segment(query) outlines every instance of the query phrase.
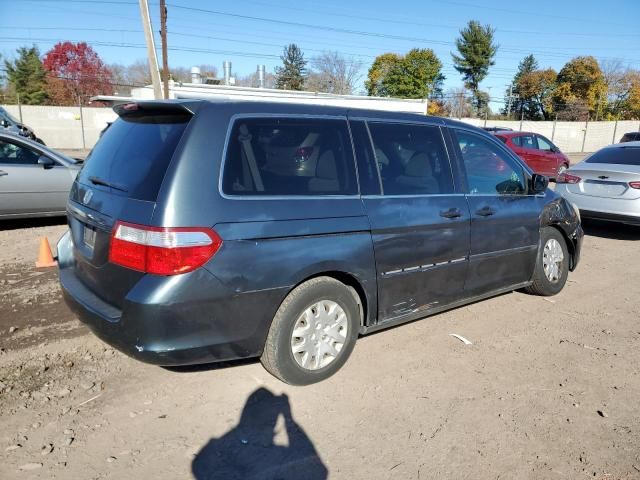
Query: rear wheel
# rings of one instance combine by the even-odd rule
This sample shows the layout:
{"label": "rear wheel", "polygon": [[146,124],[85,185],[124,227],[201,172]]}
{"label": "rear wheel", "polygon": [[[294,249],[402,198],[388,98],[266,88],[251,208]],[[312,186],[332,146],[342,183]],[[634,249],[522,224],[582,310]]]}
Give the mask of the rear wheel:
{"label": "rear wheel", "polygon": [[279,308],[273,320],[261,358],[261,362],[268,371],[281,380],[292,385],[305,385],[321,381],[334,374],[346,361],[352,351],[358,335],[359,323],[359,306],[351,288],[330,277],[317,277],[297,286],[285,299]]}
{"label": "rear wheel", "polygon": [[541,247],[539,251],[533,278],[533,283],[524,289],[529,293],[544,296],[551,296],[560,292],[564,286],[568,277],[569,263],[569,254],[565,239],[559,231],[552,227],[545,227],[541,232]]}

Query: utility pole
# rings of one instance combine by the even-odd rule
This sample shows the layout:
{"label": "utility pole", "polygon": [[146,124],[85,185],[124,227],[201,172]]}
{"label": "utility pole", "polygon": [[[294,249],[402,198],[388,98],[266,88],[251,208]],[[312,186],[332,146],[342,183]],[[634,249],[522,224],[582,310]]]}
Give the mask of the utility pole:
{"label": "utility pole", "polygon": [[509,92],[507,106],[507,118],[510,118],[511,109],[511,105],[512,95],[513,84],[510,84],[509,87]]}
{"label": "utility pole", "polygon": [[161,35],[162,49],[163,76],[164,98],[167,99],[169,98],[169,71],[168,62],[167,39],[167,15],[166,0],[160,0]]}
{"label": "utility pole", "polygon": [[151,22],[147,0],[139,0],[140,11],[141,15],[142,24],[145,36],[150,71],[154,93],[154,98],[160,100],[162,97],[160,78],[153,34],[151,26]]}

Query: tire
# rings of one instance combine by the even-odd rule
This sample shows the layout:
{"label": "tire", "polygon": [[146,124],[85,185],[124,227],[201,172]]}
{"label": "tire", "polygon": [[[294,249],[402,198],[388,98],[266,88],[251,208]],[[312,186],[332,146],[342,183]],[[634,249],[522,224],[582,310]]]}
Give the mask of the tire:
{"label": "tire", "polygon": [[[552,296],[558,294],[563,288],[566,282],[568,275],[570,258],[566,242],[562,234],[556,229],[552,227],[544,227],[541,232],[541,238],[540,245],[533,277],[533,281],[531,285],[525,288],[526,293],[543,296]],[[552,268],[545,269],[545,264],[550,265],[555,264],[558,268],[557,272]],[[562,258],[558,260],[558,253],[560,250],[562,254]],[[553,258],[555,249],[555,259]]]}
{"label": "tire", "polygon": [[[360,322],[360,314],[356,291],[333,278],[324,276],[311,279],[295,288],[284,300],[276,313],[269,331],[261,359],[264,368],[283,382],[293,385],[307,385],[321,381],[336,373],[347,360],[353,349],[359,332]],[[343,340],[342,346],[336,339]],[[294,330],[299,334],[294,337]]]}

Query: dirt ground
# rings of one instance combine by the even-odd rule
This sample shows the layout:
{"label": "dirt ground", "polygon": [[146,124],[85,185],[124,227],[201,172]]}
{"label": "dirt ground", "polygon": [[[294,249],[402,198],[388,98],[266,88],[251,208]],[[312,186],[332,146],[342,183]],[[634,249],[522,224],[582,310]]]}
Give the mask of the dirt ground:
{"label": "dirt ground", "polygon": [[[587,223],[582,262],[561,294],[550,299],[512,293],[360,339],[346,366],[330,380],[308,387],[289,387],[274,379],[256,362],[168,370],[135,362],[103,344],[75,319],[61,300],[55,269],[38,271],[32,266],[40,235],[46,235],[52,243],[66,230],[63,221],[11,222],[0,227],[0,479],[113,479],[136,478],[175,479],[295,478],[308,479],[582,479],[640,479],[640,284],[637,280],[640,229]],[[461,334],[474,344],[468,346],[448,334]],[[272,475],[275,468],[288,467],[288,474]]]}

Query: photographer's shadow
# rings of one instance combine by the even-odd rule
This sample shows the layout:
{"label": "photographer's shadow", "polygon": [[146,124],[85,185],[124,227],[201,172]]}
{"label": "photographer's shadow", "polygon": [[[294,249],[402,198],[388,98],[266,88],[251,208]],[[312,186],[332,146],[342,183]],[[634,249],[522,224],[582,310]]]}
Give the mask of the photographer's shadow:
{"label": "photographer's shadow", "polygon": [[[312,443],[303,430],[292,418],[289,401],[286,395],[276,396],[265,388],[259,388],[250,395],[243,410],[238,425],[221,437],[212,439],[199,451],[192,464],[192,472],[197,480],[213,480],[288,479],[323,480],[327,478],[328,471],[318,455]],[[282,415],[288,440],[288,446],[275,445],[274,441],[276,424],[280,415]]]}

